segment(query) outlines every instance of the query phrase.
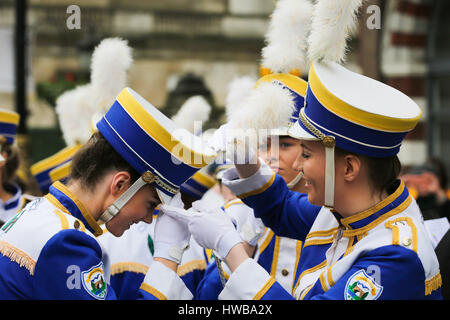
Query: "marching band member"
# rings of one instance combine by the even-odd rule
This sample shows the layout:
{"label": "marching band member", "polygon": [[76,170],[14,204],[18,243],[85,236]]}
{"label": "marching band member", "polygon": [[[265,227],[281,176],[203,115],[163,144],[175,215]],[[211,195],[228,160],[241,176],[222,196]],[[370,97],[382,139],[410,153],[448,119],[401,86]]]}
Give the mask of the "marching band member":
{"label": "marching band member", "polygon": [[13,182],[19,167],[19,152],[15,144],[14,144],[16,132],[20,117],[17,113],[12,111],[1,109],[0,112],[0,225],[2,225],[25,206],[33,197],[24,193],[20,186]]}
{"label": "marching band member", "polygon": [[[111,286],[121,300],[134,300],[138,298],[139,294],[139,289],[153,261],[153,257],[155,252],[155,227],[158,216],[158,211],[157,207],[153,213],[153,222],[149,224],[143,221],[137,223],[130,226],[130,229],[125,231],[121,237],[117,237],[106,230],[98,239],[102,246],[108,254],[111,267],[110,268]],[[208,259],[203,248],[198,245],[191,236],[189,242],[189,246],[184,252],[177,270],[177,274],[192,293],[203,275]],[[211,185],[211,179],[199,170],[190,178],[180,186],[180,191],[181,199],[185,207],[191,206],[187,203],[192,202],[191,196],[197,200],[201,198],[201,195],[207,191]]]}
{"label": "marching band member", "polygon": [[[289,91],[294,98],[294,109],[281,126],[272,130],[259,151],[259,155],[271,168],[275,172],[279,174],[293,191],[304,193],[303,181],[297,168],[292,168],[293,163],[301,149],[299,140],[288,136],[287,130],[298,118],[299,109],[303,106],[307,83],[298,76],[307,68],[305,41],[312,12],[312,4],[308,1],[280,1],[271,17],[269,30],[266,36],[267,46],[263,48],[262,53],[261,79],[254,86],[258,91],[261,87],[274,83]],[[221,184],[223,190],[230,199],[224,206],[224,211],[232,218],[244,240],[243,244],[249,256],[254,258],[273,278],[277,279],[284,289],[291,292],[294,286],[294,278],[300,255],[302,242],[295,239],[277,236],[269,227],[264,230],[264,234],[259,230],[260,220],[254,217],[253,210],[236,197],[227,187]],[[202,286],[199,290],[199,299],[216,299],[222,289],[217,270],[209,265],[208,276],[203,281]],[[258,99],[252,104],[242,104],[242,96],[239,102],[227,107],[228,119],[238,118],[242,113],[243,108],[249,109],[247,118],[256,119],[267,116],[261,112],[260,100],[271,97],[266,95],[263,99]],[[275,114],[279,112],[286,115],[289,110],[280,112],[280,105],[271,105],[273,109],[265,108]],[[222,263],[226,279],[230,273],[225,263]],[[234,95],[230,89],[230,96]]]}
{"label": "marching band member", "polygon": [[[110,264],[110,283],[118,299],[123,300],[134,300],[139,298],[139,288],[142,283],[149,266],[153,260],[153,242],[149,234],[149,229],[155,226],[142,221],[132,225],[128,231],[127,229],[121,237],[117,237],[108,232],[104,225],[100,223],[103,233],[97,238],[108,257]],[[72,161],[71,160],[53,169],[49,173],[53,184],[58,181],[65,185],[69,182]]]}
{"label": "marching band member", "polygon": [[[108,231],[120,237],[131,225],[140,221],[151,222],[154,209],[159,203],[170,203],[176,206],[182,206],[178,191],[181,184],[216,156],[213,150],[199,146],[195,136],[184,136],[183,143],[171,134],[178,129],[173,122],[130,88],[124,88],[112,106],[97,124],[98,130],[72,159],[71,178],[67,185],[57,182],[50,187],[49,194],[34,201],[2,227],[0,235],[0,265],[2,269],[0,276],[0,298],[8,299],[115,299],[116,295],[109,283],[109,263],[107,255],[96,238],[103,233],[98,221],[103,221]],[[190,234],[186,232],[185,226],[165,215],[159,218],[155,227],[155,247],[154,260],[140,288],[140,298],[151,299],[162,296],[178,299],[192,296],[190,292],[176,274],[176,270],[189,241]],[[30,233],[33,237],[23,237]]]}
{"label": "marching band member", "polygon": [[[99,237],[99,241],[108,253],[111,266],[111,285],[120,299],[132,300],[138,298],[139,288],[153,260],[154,250],[155,226],[158,215],[158,209],[153,214],[154,223],[149,224],[142,222],[132,225],[121,237],[117,237],[107,231]],[[204,250],[191,237],[188,249],[184,253],[177,271],[178,276],[183,280],[188,289],[192,291],[202,276],[207,262]],[[194,96],[187,99],[178,112],[172,117],[172,121],[179,127],[180,131],[184,128],[187,132],[194,133],[195,121],[206,121],[212,108],[202,96]],[[199,200],[203,195],[216,182],[201,169],[180,186],[181,199],[185,207],[189,208],[192,201]],[[180,135],[185,132],[176,132]]]}
{"label": "marching band member", "polygon": [[[276,235],[270,228],[265,227],[260,220],[254,217],[253,210],[231,192],[226,186],[222,185],[221,188],[226,195],[233,195],[224,205],[223,209],[227,215],[231,217],[238,231],[243,239],[246,252],[279,282],[285,290],[291,292],[295,285],[294,281],[301,252],[302,241]],[[287,184],[297,177],[298,171],[292,167],[293,163],[301,149],[299,141],[284,134],[279,139],[279,154],[277,158],[271,156],[271,143],[267,144],[268,148],[260,153],[260,157],[269,165],[274,172],[278,172]],[[209,263],[204,276],[197,291],[196,299],[205,300],[217,299],[223,287],[215,263]],[[300,193],[305,193],[303,181],[299,180],[294,184],[289,186],[291,190]],[[225,279],[229,278],[230,272],[226,264],[222,263]],[[220,170],[218,173],[220,181],[220,175],[224,171]]]}
{"label": "marching band member", "polygon": [[[224,183],[242,199],[276,233],[305,241],[299,263],[300,272],[293,296],[298,299],[337,299],[360,300],[389,299],[441,299],[440,289],[442,282],[437,259],[425,229],[419,208],[398,176],[401,166],[397,157],[403,138],[416,126],[422,111],[411,99],[399,91],[380,82],[350,71],[340,65],[345,51],[345,36],[354,24],[354,17],[361,1],[322,0],[316,3],[309,43],[310,56],[313,62],[310,69],[305,107],[300,110],[298,121],[289,130],[290,135],[301,140],[303,150],[297,161],[305,179],[309,203],[323,206],[318,215],[313,215],[305,201],[293,198],[282,179],[260,161],[238,164],[224,174]],[[219,299],[293,299],[261,266],[248,257],[241,243],[235,241],[225,259],[232,273]],[[232,225],[218,214],[185,213],[181,210],[170,210],[169,215],[185,220],[200,245],[220,247],[223,236],[231,239]],[[215,233],[202,231],[203,225],[214,226]]]}

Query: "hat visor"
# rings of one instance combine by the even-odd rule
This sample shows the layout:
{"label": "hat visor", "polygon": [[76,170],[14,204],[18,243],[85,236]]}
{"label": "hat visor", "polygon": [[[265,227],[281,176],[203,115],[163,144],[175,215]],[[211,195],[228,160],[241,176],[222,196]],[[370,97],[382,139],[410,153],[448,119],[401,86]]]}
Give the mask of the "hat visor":
{"label": "hat visor", "polygon": [[302,128],[298,122],[298,120],[295,124],[288,129],[287,134],[293,138],[301,140],[316,140],[314,141],[320,140]]}
{"label": "hat visor", "polygon": [[161,204],[169,204],[171,201],[173,197],[168,195],[157,188],[155,186],[155,189],[159,198],[161,202]]}
{"label": "hat visor", "polygon": [[288,135],[288,127],[279,127],[281,128],[271,129],[270,131],[270,135],[273,136],[284,136]]}

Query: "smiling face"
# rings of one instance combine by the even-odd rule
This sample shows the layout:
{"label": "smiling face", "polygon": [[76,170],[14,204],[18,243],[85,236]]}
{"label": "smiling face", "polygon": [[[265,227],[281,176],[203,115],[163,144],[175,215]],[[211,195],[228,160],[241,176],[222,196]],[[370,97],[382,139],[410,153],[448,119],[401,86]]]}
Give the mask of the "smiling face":
{"label": "smiling face", "polygon": [[264,160],[272,169],[276,173],[277,173],[288,183],[294,179],[297,175],[299,171],[293,167],[295,161],[302,149],[300,145],[300,141],[296,139],[292,138],[288,136],[278,136],[278,153],[275,149],[276,146],[272,146],[276,141],[276,139],[271,140],[270,137],[267,142],[267,148],[260,151],[260,155]]}
{"label": "smiling face", "polygon": [[294,166],[298,164],[299,168],[303,171],[303,179],[306,184],[304,186],[308,195],[308,201],[312,204],[320,206],[324,205],[325,176],[325,149],[321,143],[317,141],[311,141],[301,140],[300,143],[302,150],[299,155]]}
{"label": "smiling face", "polygon": [[160,204],[160,200],[154,187],[147,184],[140,189],[123,207],[120,211],[119,214],[109,221],[106,225],[107,229],[115,236],[119,237],[133,224],[143,221],[147,223],[151,223],[153,218],[153,213],[156,207]]}

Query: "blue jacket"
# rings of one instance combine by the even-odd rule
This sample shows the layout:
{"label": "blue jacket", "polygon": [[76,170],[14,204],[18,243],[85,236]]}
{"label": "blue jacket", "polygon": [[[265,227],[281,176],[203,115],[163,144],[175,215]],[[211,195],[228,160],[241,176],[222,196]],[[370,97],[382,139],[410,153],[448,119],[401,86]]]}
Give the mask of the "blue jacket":
{"label": "blue jacket", "polygon": [[[96,238],[104,232],[83,205],[63,184],[57,182],[50,187],[49,194],[30,203],[22,210],[4,224],[0,233],[0,299],[117,299],[117,295],[110,283],[110,267],[108,255]],[[160,263],[154,262],[139,287],[137,297],[141,299],[170,299],[191,298],[192,296],[178,276]]]}
{"label": "blue jacket", "polygon": [[230,277],[225,288],[220,295],[220,299],[347,299],[358,300],[381,299],[441,299],[440,288],[442,282],[438,262],[424,226],[422,216],[417,205],[402,182],[398,181],[396,189],[384,200],[368,210],[344,219],[324,207],[317,214],[304,196],[290,192],[282,179],[263,163],[260,170],[253,176],[244,180],[238,179],[232,168],[224,174],[223,182],[249,206],[253,208],[256,216],[261,218],[278,235],[293,237],[303,241],[302,253],[300,259],[293,296],[285,290],[264,269],[251,259],[246,260]]}

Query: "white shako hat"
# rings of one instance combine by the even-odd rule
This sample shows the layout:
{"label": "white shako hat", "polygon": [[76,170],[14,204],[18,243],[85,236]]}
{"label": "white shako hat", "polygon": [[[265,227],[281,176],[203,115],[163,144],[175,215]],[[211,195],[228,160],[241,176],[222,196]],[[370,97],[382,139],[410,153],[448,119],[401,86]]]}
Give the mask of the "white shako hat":
{"label": "white shako hat", "polygon": [[97,124],[98,130],[112,146],[141,176],[135,183],[131,186],[102,214],[101,219],[106,222],[113,218],[133,195],[145,184],[150,184],[154,186],[162,203],[167,203],[179,192],[181,184],[191,177],[200,169],[213,161],[216,156],[214,151],[201,142],[201,138],[194,135],[178,126],[155,107],[133,90],[125,87],[119,94],[111,107]]}

